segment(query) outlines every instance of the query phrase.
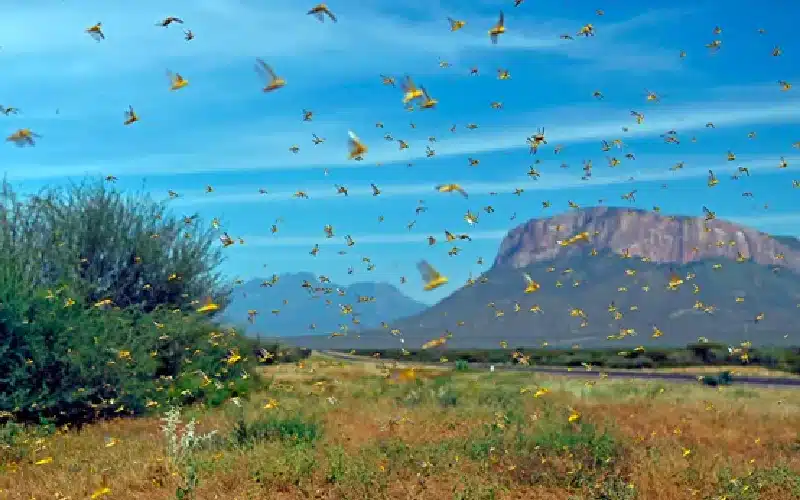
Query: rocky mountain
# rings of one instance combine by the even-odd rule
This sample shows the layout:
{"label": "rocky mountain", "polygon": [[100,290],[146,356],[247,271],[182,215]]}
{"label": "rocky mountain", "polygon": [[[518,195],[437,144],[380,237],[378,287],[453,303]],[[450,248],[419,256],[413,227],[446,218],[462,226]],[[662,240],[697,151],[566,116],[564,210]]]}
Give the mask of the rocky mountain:
{"label": "rocky mountain", "polygon": [[[350,331],[379,327],[381,321],[390,321],[420,313],[427,306],[406,296],[391,284],[364,282],[343,286],[328,282],[320,282],[319,278],[310,273],[280,274],[278,282],[267,284],[272,280],[254,279],[236,287],[230,305],[226,308],[224,320],[241,327],[250,335],[275,336],[288,336],[315,333],[328,333],[339,330],[339,324],[347,324]],[[248,310],[258,310],[254,323],[248,323]],[[342,314],[341,306],[352,306],[353,314]],[[361,322],[357,325],[352,322],[353,316]],[[309,328],[312,323],[317,327],[314,331]]]}
{"label": "rocky mountain", "polygon": [[[656,213],[622,208],[592,208],[528,222],[510,231],[501,245],[493,266],[479,279],[460,288],[439,303],[417,315],[391,323],[402,332],[404,343],[384,330],[364,332],[360,338],[302,339],[309,347],[417,348],[426,341],[451,333],[447,346],[467,348],[497,348],[502,340],[513,346],[581,344],[585,346],[632,345],[684,345],[701,337],[731,343],[749,340],[756,344],[800,344],[800,324],[797,319],[800,296],[800,241],[789,237],[772,237],[756,230],[720,220],[662,216]],[[528,273],[542,287],[526,295],[524,273]],[[585,231],[590,239],[565,246],[557,243]],[[672,276],[679,276],[684,282],[670,286]]]}
{"label": "rocky mountain", "polygon": [[761,265],[775,265],[800,271],[800,244],[796,238],[786,237],[776,238],[756,230],[719,219],[707,220],[701,217],[667,216],[649,211],[616,207],[595,207],[565,213],[546,219],[533,219],[510,231],[501,244],[495,262],[495,266],[525,267],[530,264],[579,254],[585,250],[583,245],[561,246],[556,242],[585,231],[589,233],[592,247],[620,253],[626,250],[632,257],[645,258],[655,263],[669,263],[682,264],[720,257],[735,259],[740,255]]}

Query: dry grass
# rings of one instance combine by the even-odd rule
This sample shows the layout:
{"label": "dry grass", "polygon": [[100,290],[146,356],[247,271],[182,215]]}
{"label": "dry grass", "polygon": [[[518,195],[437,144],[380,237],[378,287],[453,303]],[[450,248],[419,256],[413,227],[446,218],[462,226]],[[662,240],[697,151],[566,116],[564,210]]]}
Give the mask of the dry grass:
{"label": "dry grass", "polygon": [[[700,385],[542,375],[526,373],[453,372],[385,366],[374,363],[345,364],[317,358],[300,365],[283,365],[264,370],[272,384],[249,401],[212,410],[186,409],[184,421],[194,416],[202,433],[217,428],[221,437],[194,453],[193,469],[200,480],[193,492],[197,499],[373,499],[579,499],[794,499],[800,495],[800,391],[729,386],[720,390]],[[188,470],[170,462],[158,418],[106,422],[75,431],[39,436],[27,433],[1,450],[0,499],[86,499],[106,485],[107,499],[173,499]],[[248,433],[234,434],[238,422],[244,422]],[[578,422],[567,422],[573,412],[580,414]],[[264,408],[271,399],[278,407]],[[35,463],[50,456],[51,463]]]}

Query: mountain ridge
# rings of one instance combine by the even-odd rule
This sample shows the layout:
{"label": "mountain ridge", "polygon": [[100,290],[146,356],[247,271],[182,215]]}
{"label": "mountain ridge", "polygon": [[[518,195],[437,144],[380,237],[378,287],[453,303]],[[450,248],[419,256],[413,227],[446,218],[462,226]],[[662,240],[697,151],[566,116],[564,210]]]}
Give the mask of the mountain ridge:
{"label": "mountain ridge", "polygon": [[[275,274],[271,279],[255,278],[240,284],[234,288],[231,302],[224,314],[224,321],[238,325],[249,335],[288,337],[313,332],[309,327],[314,324],[316,331],[329,333],[341,330],[344,324],[348,330],[356,331],[380,326],[381,321],[393,321],[405,315],[412,315],[421,311],[428,306],[405,295],[395,286],[389,283],[361,281],[346,285],[339,285],[322,276],[317,276],[309,272]],[[253,323],[247,320],[251,310],[257,310]],[[352,307],[352,313],[343,314],[340,306]]]}
{"label": "mountain ridge", "polygon": [[[612,339],[619,345],[643,344],[684,345],[701,337],[734,344],[746,340],[758,344],[798,343],[791,330],[800,296],[800,240],[786,236],[774,236],[724,220],[674,216],[621,207],[594,207],[529,221],[510,230],[500,245],[493,266],[478,278],[416,315],[390,322],[397,335],[389,335],[389,329],[363,331],[360,335],[326,340],[315,338],[297,339],[307,346],[353,348],[418,348],[428,340],[452,334],[446,345],[464,348],[491,348],[505,341],[510,345],[571,344],[603,345]],[[526,272],[542,285],[534,294],[524,294]],[[559,244],[584,231],[587,240],[568,245]],[[581,309],[584,318],[569,315],[572,309]],[[676,275],[683,281],[678,287],[669,283]],[[529,311],[538,305],[540,312]]]}
{"label": "mountain ridge", "polygon": [[607,248],[619,253],[627,250],[632,257],[643,257],[658,263],[687,263],[720,256],[734,259],[742,257],[764,265],[774,265],[800,271],[800,241],[791,242],[789,237],[774,237],[760,231],[719,218],[707,220],[702,217],[668,216],[652,211],[623,207],[609,207],[601,206],[578,209],[548,217],[532,219],[510,230],[501,243],[494,264],[521,267],[533,263],[579,252],[578,245],[561,246],[557,242],[582,232],[589,232],[588,244],[598,249]]}

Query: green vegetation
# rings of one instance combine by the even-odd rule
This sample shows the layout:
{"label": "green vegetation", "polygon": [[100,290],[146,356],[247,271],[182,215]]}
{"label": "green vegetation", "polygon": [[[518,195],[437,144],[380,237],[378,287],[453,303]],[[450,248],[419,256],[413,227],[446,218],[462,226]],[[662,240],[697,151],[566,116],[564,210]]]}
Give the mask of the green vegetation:
{"label": "green vegetation", "polygon": [[[364,349],[346,351],[356,355],[371,356],[379,352],[380,358],[423,362],[438,362],[443,356],[452,362],[506,364],[518,363],[518,358],[511,357],[514,351],[522,353],[531,365],[576,367],[586,364],[609,369],[667,368],[676,367],[740,365],[746,363],[742,359],[742,352],[730,352],[725,345],[713,343],[694,343],[682,348],[651,348],[623,351],[616,349],[559,349],[543,348],[539,349],[519,348],[515,350],[507,349],[462,349],[444,350],[440,349],[420,350],[380,349],[376,350]],[[746,364],[795,373],[800,373],[800,348],[751,348],[746,348],[747,358]]]}
{"label": "green vegetation", "polygon": [[[142,414],[150,408],[200,401],[215,405],[230,397],[247,393],[256,377],[248,346],[232,331],[223,330],[212,318],[227,304],[229,291],[222,282],[217,268],[222,260],[212,230],[195,217],[180,219],[169,214],[164,203],[154,202],[142,193],[124,197],[101,181],[72,185],[64,189],[45,189],[36,196],[21,199],[5,181],[0,192],[0,355],[0,415],[20,421],[82,423],[98,417]],[[207,297],[220,307],[205,314],[196,311]]]}
{"label": "green vegetation", "polygon": [[701,380],[706,385],[712,386],[729,385],[732,383],[732,377],[730,371],[723,371],[716,375],[703,376]]}
{"label": "green vegetation", "polygon": [[[800,401],[795,390],[719,388],[606,378],[562,377],[537,373],[440,370],[421,367],[398,378],[378,361],[350,363],[313,357],[296,364],[275,364],[259,368],[264,380],[258,390],[215,407],[162,408],[163,418],[122,419],[65,431],[52,426],[24,427],[11,423],[0,429],[0,490],[25,492],[25,498],[50,498],[55,490],[64,498],[90,498],[108,490],[116,498],[188,499],[193,498],[269,498],[394,499],[405,498],[484,499],[553,498],[612,499],[686,498],[689,491],[695,498],[794,499],[800,486],[800,436],[791,430],[800,428]],[[154,440],[159,423],[164,438]]]}

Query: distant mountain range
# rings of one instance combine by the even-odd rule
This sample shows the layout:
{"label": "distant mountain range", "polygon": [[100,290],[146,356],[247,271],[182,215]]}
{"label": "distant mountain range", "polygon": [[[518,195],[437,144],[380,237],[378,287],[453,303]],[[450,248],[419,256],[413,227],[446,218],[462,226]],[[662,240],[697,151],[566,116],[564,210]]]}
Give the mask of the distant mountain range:
{"label": "distant mountain range", "polygon": [[[511,230],[502,242],[492,268],[473,283],[469,283],[435,305],[415,315],[389,323],[401,333],[393,336],[384,328],[338,338],[308,336],[292,340],[310,348],[418,348],[426,341],[451,334],[445,345],[462,348],[497,348],[503,340],[510,346],[559,345],[607,346],[614,345],[683,345],[701,338],[736,344],[747,339],[755,344],[800,345],[800,324],[797,319],[800,294],[800,239],[782,236],[775,237],[724,220],[674,216],[627,208],[597,207],[564,213],[547,219],[534,219]],[[525,295],[525,272],[542,286],[538,291]],[[588,241],[562,245],[570,236],[586,233]],[[678,275],[684,283],[669,287],[670,278]]]}
{"label": "distant mountain range", "polygon": [[[344,286],[328,282],[321,282],[320,278],[310,273],[293,273],[280,275],[275,283],[272,279],[253,279],[234,288],[231,304],[225,310],[224,321],[243,327],[250,336],[259,335],[264,337],[304,335],[316,333],[328,335],[332,332],[341,330],[340,325],[347,325],[348,331],[358,332],[367,328],[378,328],[382,321],[392,321],[421,312],[428,306],[406,296],[391,284],[364,282]],[[248,313],[251,309],[257,311],[254,323],[248,322]],[[352,313],[343,313],[342,308],[352,307]],[[354,317],[359,324],[353,323]]]}

